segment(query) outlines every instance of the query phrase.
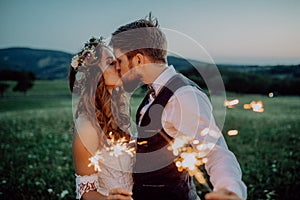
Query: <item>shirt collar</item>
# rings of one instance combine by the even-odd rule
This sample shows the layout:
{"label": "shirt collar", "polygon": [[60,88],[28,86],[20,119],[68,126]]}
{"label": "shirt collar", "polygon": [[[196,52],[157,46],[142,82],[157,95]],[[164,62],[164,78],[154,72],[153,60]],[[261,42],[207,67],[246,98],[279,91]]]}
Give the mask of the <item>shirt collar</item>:
{"label": "shirt collar", "polygon": [[174,65],[171,65],[167,67],[167,69],[162,72],[156,79],[153,83],[152,86],[155,91],[156,94],[158,94],[158,93],[162,87],[166,84],[169,79],[175,75],[176,75],[176,71],[174,67],[172,66]]}

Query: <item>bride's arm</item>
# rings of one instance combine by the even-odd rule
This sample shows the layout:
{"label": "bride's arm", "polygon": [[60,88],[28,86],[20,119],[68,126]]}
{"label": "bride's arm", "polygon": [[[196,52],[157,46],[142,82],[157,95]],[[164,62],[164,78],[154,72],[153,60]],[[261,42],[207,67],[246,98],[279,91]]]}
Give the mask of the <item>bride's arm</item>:
{"label": "bride's arm", "polygon": [[[89,158],[93,155],[83,143],[79,135],[78,134],[74,134],[73,143],[73,157],[75,169],[77,176],[78,174],[77,179],[85,179],[83,178],[91,179],[89,178],[97,173],[98,172],[94,171],[93,167],[88,167],[89,163]],[[91,188],[92,190],[83,193],[82,196],[78,195],[79,199],[80,197],[85,200],[97,200],[106,199],[106,196],[103,195],[96,191],[93,191],[98,188]],[[77,188],[80,185],[76,185]],[[95,182],[94,181],[94,186],[95,186]],[[98,178],[96,177],[98,176],[94,176],[94,177]],[[95,181],[99,181],[97,179]]]}
{"label": "bride's arm", "polygon": [[76,174],[77,175],[76,180],[76,185],[78,194],[77,198],[80,198],[84,200],[105,200],[109,199],[122,200],[131,200],[132,192],[119,188],[115,188],[108,191],[108,197],[102,194],[98,191],[99,187],[98,176],[96,172],[93,167],[87,167],[90,163],[89,158],[95,153],[98,148],[99,141],[98,136],[94,129],[90,127],[88,123],[83,126],[79,126],[81,127],[77,129],[78,134],[74,134],[73,141],[73,147],[72,145],[73,153],[73,157]]}

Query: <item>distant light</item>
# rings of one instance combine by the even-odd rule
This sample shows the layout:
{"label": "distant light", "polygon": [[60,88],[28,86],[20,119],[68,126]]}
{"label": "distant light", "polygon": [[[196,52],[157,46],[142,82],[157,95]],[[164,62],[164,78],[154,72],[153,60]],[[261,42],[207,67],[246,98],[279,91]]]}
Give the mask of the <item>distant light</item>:
{"label": "distant light", "polygon": [[269,95],[270,98],[274,97],[274,93],[272,92],[270,92]]}
{"label": "distant light", "polygon": [[235,100],[225,100],[224,105],[224,106],[230,108],[234,108],[232,107],[236,105],[240,102],[239,101],[238,99],[233,99]]}
{"label": "distant light", "polygon": [[255,102],[257,101],[253,101],[249,104],[244,104],[244,109],[251,109],[255,112],[264,112],[264,108],[263,103],[264,102],[260,101]]}
{"label": "distant light", "polygon": [[238,135],[238,130],[229,130],[227,134],[230,136],[234,136]]}
{"label": "distant light", "polygon": [[264,112],[264,109],[262,101],[260,101],[251,103],[252,105],[252,110],[255,112]]}
{"label": "distant light", "polygon": [[251,109],[253,107],[249,104],[244,104],[243,108],[244,106],[244,109]]}

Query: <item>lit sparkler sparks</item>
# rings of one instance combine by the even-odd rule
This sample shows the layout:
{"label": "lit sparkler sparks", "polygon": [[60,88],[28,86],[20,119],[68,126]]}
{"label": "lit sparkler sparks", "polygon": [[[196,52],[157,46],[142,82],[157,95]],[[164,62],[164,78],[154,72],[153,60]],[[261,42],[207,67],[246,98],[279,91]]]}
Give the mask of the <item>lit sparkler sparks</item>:
{"label": "lit sparkler sparks", "polygon": [[137,142],[138,145],[143,145],[149,143],[146,141],[140,141],[142,142]]}
{"label": "lit sparkler sparks", "polygon": [[[190,138],[185,136],[181,136],[183,137],[176,137],[173,142],[169,147],[168,149],[172,151],[175,156],[179,156],[174,161],[176,166],[177,166],[179,172],[180,172],[184,170],[188,171],[189,175],[195,177],[197,181],[205,187],[206,187],[208,191],[212,191],[211,189],[207,183],[203,175],[203,174],[199,168],[200,165],[202,165],[207,162],[207,158],[203,158],[201,151],[197,152],[190,144]],[[201,144],[199,140],[194,140],[193,139],[192,144],[197,145],[197,149],[203,149],[203,144]]]}
{"label": "lit sparkler sparks", "polygon": [[101,151],[97,151],[94,156],[93,156],[90,158],[89,159],[90,163],[89,163],[88,167],[94,166],[94,170],[99,172],[100,170],[101,172],[101,169],[99,165],[99,161],[101,160],[105,160],[104,159],[102,155],[102,152]]}
{"label": "lit sparkler sparks", "polygon": [[118,157],[122,155],[123,153],[127,153],[129,155],[133,157],[135,153],[135,149],[134,147],[130,147],[129,144],[131,144],[135,143],[135,140],[132,140],[128,142],[126,138],[124,137],[117,140],[116,141],[114,137],[113,136],[111,131],[109,134],[111,138],[110,140],[111,144],[111,146],[106,148],[106,151],[112,156]]}
{"label": "lit sparkler sparks", "polygon": [[237,99],[233,99],[235,100],[225,100],[224,102],[224,106],[230,108],[232,108],[239,103],[239,100]]}
{"label": "lit sparkler sparks", "polygon": [[[135,143],[135,140],[128,141],[125,137],[123,137],[117,140],[116,141],[114,137],[113,136],[111,131],[109,134],[111,138],[110,141],[110,147],[106,147],[104,150],[105,150],[109,153],[110,156],[118,157],[124,154],[125,153],[133,157],[135,153],[135,148],[133,144]],[[95,155],[90,158],[89,157],[90,162],[88,166],[89,167],[94,166],[94,170],[97,171],[101,171],[101,166],[100,168],[99,161],[100,163],[106,160],[104,158],[102,155],[102,151],[100,151],[98,150],[95,154]]]}
{"label": "lit sparkler sparks", "polygon": [[262,101],[258,101],[256,102],[257,101],[253,101],[249,104],[244,104],[244,109],[251,109],[255,112],[264,112],[264,109]]}

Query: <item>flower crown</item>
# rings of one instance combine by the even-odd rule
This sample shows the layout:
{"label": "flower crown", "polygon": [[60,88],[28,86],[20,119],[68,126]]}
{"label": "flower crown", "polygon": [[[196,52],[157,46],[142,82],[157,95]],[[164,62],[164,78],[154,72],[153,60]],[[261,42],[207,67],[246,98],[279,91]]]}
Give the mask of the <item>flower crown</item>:
{"label": "flower crown", "polygon": [[97,38],[93,37],[87,42],[86,42],[82,50],[73,57],[71,61],[71,66],[77,71],[81,66],[85,66],[85,60],[90,58],[97,59],[96,52],[96,47],[100,44],[104,45],[103,38],[104,37]]}

